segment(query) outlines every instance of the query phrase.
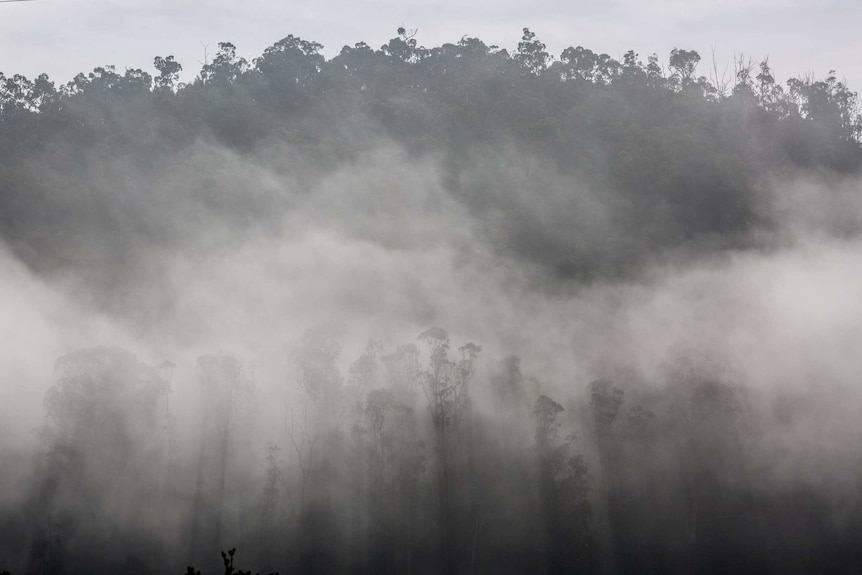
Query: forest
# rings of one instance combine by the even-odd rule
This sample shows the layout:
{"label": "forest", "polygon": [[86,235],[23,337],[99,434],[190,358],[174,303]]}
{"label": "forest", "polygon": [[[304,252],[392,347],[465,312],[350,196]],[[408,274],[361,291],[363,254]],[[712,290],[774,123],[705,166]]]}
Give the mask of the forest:
{"label": "forest", "polygon": [[0,76],[0,310],[6,343],[0,357],[0,569],[17,574],[267,574],[669,574],[862,573],[862,359],[857,358],[862,340],[862,122],[857,95],[835,72],[778,80],[766,60],[739,55],[726,65],[679,47],[664,57],[627,52],[619,59],[577,45],[554,56],[529,28],[511,51],[469,37],[426,49],[414,30],[401,29],[378,50],[360,41],[327,60],[321,44],[289,35],[250,60],[222,41],[187,83],[174,56],[155,56],[152,71],[100,66],[59,85],[47,77]]}

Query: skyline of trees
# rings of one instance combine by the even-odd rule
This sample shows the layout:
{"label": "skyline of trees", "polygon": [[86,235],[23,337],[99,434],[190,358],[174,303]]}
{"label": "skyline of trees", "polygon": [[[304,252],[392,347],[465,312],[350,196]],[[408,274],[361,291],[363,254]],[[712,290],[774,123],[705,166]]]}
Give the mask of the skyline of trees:
{"label": "skyline of trees", "polygon": [[[240,56],[235,46],[225,41],[192,83],[178,83],[181,64],[170,56],[154,58],[156,73],[99,67],[58,87],[43,75],[33,79],[0,76],[0,236],[27,265],[43,274],[73,267],[95,294],[102,294],[116,276],[105,277],[98,268],[137,264],[152,249],[180,249],[211,233],[214,224],[242,234],[252,226],[273,226],[293,208],[289,200],[277,192],[250,190],[240,195],[202,164],[189,182],[178,179],[195,148],[203,142],[235,152],[252,164],[272,165],[275,150],[287,147],[291,160],[273,170],[296,180],[301,189],[311,189],[327,174],[383,143],[394,142],[416,157],[439,157],[445,191],[474,218],[483,240],[504,258],[540,265],[549,278],[578,281],[635,274],[649,261],[666,253],[754,249],[782,223],[762,210],[764,189],[777,177],[808,173],[842,177],[858,174],[862,161],[857,95],[830,71],[825,78],[792,78],[782,85],[774,76],[767,62],[736,61],[732,82],[699,75],[699,53],[675,48],[667,61],[627,52],[621,62],[578,45],[553,58],[528,28],[514,53],[488,45],[473,37],[427,49],[402,28],[399,34],[377,51],[361,42],[326,60],[318,43],[289,35],[250,60]],[[106,235],[117,239],[92,262],[80,257]],[[584,218],[596,210],[607,212],[605,219],[581,219],[567,227],[567,218]]]}

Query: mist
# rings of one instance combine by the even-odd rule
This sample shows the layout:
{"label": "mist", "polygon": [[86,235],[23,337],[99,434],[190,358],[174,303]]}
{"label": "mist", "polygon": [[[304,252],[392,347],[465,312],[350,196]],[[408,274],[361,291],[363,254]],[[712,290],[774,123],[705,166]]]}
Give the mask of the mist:
{"label": "mist", "polygon": [[5,336],[0,359],[0,568],[15,573],[158,573],[241,568],[280,573],[665,573],[856,572],[860,565],[862,430],[859,425],[862,322],[862,238],[859,126],[854,93],[833,77],[768,83],[768,62],[725,89],[694,73],[699,59],[675,50],[666,69],[632,54],[622,62],[578,48],[553,59],[527,29],[513,54],[470,38],[426,50],[404,30],[378,51],[359,44],[326,61],[318,45],[290,36],[250,62],[225,43],[192,84],[178,85],[178,71],[155,59],[160,75],[100,68],[61,87],[1,76],[0,189],[3,193],[0,304]]}

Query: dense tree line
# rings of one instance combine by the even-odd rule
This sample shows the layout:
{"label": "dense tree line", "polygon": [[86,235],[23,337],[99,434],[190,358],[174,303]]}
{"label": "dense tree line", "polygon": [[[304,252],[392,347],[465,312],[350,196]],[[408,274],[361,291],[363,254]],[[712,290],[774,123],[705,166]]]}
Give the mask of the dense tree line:
{"label": "dense tree line", "polygon": [[[182,66],[170,56],[154,58],[155,75],[143,70],[100,67],[58,86],[47,77],[0,76],[0,171],[2,236],[25,262],[42,271],[71,265],[90,270],[91,286],[108,286],[117,279],[100,277],[95,260],[128,267],[142,249],[180,243],[212,223],[201,212],[237,230],[268,223],[291,208],[278,192],[223,190],[217,173],[178,186],[172,179],[190,161],[189,152],[196,142],[207,141],[265,165],[277,153],[292,159],[281,168],[306,189],[330,171],[383,141],[399,143],[415,155],[432,155],[441,159],[445,189],[475,216],[486,238],[503,254],[539,263],[553,276],[582,278],[628,273],[646,259],[670,250],[750,246],[757,243],[750,232],[775,224],[757,210],[759,190],[775,176],[803,171],[840,174],[858,173],[860,124],[856,95],[833,73],[822,79],[807,77],[778,82],[766,60],[758,64],[739,58],[733,78],[698,75],[699,53],[675,48],[666,63],[653,54],[645,62],[631,50],[620,61],[579,46],[552,57],[535,34],[527,29],[514,52],[487,45],[475,37],[427,49],[401,28],[398,35],[377,50],[361,42],[326,60],[318,43],[289,35],[249,61],[231,43],[222,43],[191,83],[178,82]],[[594,190],[618,232],[595,238],[585,224],[571,225],[566,218],[584,210],[572,188]],[[88,247],[107,235],[113,240],[97,254]]]}
{"label": "dense tree line", "polygon": [[[523,374],[519,357],[507,357],[486,373],[475,372],[481,348],[469,342],[454,351],[447,331],[433,327],[390,353],[373,340],[343,375],[339,368],[341,345],[325,331],[310,331],[292,357],[293,375],[285,374],[284,421],[265,450],[252,439],[259,406],[252,373],[234,355],[201,355],[196,370],[203,397],[194,426],[170,426],[170,366],[151,367],[123,349],[87,348],[58,359],[56,380],[45,397],[44,453],[39,455],[25,509],[5,510],[0,558],[21,573],[179,573],[185,563],[216,573],[218,551],[236,545],[245,563],[262,572],[303,573],[722,573],[807,573],[824,567],[835,573],[854,573],[862,560],[858,547],[862,518],[859,508],[839,510],[830,495],[802,484],[766,484],[750,470],[766,458],[782,466],[757,438],[768,424],[743,385],[721,371],[688,360],[668,369],[664,385],[644,389],[596,379],[565,406],[545,394],[541,383]],[[179,459],[171,445],[178,441],[187,447]],[[225,569],[233,569],[233,553],[223,555]]]}

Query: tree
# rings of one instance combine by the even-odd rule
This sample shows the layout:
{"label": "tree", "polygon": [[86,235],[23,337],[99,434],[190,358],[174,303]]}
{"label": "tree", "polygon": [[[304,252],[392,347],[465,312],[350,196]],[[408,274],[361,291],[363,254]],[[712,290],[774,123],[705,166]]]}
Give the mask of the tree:
{"label": "tree", "polygon": [[290,408],[290,419],[287,436],[296,453],[299,476],[299,509],[297,527],[299,535],[300,568],[308,572],[329,572],[337,568],[338,554],[333,551],[332,545],[341,540],[345,527],[338,516],[342,511],[338,498],[340,494],[350,497],[348,485],[342,484],[341,464],[348,459],[345,418],[355,406],[346,401],[343,379],[336,361],[342,350],[332,326],[321,326],[307,332],[293,355],[300,395]]}
{"label": "tree", "polygon": [[[527,403],[528,393],[524,376],[521,370],[521,359],[515,355],[510,355],[502,361],[499,372],[492,379],[492,389],[500,416],[510,425],[518,423],[517,419]],[[512,421],[513,417],[517,421]]]}
{"label": "tree", "polygon": [[755,78],[757,82],[755,89],[758,105],[767,112],[772,112],[783,118],[789,116],[789,110],[782,86],[776,82],[767,59],[765,59],[758,64],[759,73]]}
{"label": "tree", "polygon": [[846,141],[856,141],[862,133],[862,123],[859,118],[859,108],[857,100],[857,94],[849,89],[844,82],[838,81],[834,71],[830,71],[828,76],[822,80],[815,80],[811,77],[803,79],[792,78],[787,81],[789,95],[797,104],[799,113],[805,118],[823,126],[837,134]]}
{"label": "tree", "polygon": [[596,433],[600,440],[606,439],[610,436],[613,425],[623,401],[623,392],[610,381],[606,379],[599,379],[590,383],[588,387],[590,394],[590,402]]}
{"label": "tree", "polygon": [[208,557],[222,546],[225,528],[224,511],[230,493],[237,493],[229,487],[234,485],[236,469],[242,468],[240,454],[248,454],[241,442],[248,439],[252,418],[254,387],[253,378],[237,357],[226,353],[200,355],[197,361],[198,375],[208,408],[203,420],[203,435],[200,447],[192,522],[192,554],[202,558]]}
{"label": "tree", "polygon": [[691,85],[694,81],[694,73],[701,58],[697,51],[674,48],[671,52],[669,60],[669,66],[672,72],[671,79],[680,89],[684,89]]}
{"label": "tree", "polygon": [[[39,493],[42,515],[33,518],[43,544],[40,556],[31,558],[46,568],[83,572],[112,570],[122,563],[124,555],[136,544],[144,545],[143,539],[156,536],[144,527],[153,518],[158,503],[159,449],[159,398],[166,386],[155,370],[125,350],[109,347],[95,347],[69,353],[56,360],[57,380],[46,393],[44,402],[47,420],[43,435],[47,448],[49,466]],[[78,539],[105,551],[97,556],[75,553],[69,544]],[[130,508],[136,512],[130,517],[125,514]]]}
{"label": "tree", "polygon": [[523,70],[533,75],[538,75],[545,71],[551,58],[549,54],[546,50],[546,45],[536,38],[536,35],[528,28],[524,28],[522,38],[518,45],[518,49],[514,56],[514,60],[520,65]]}
{"label": "tree", "polygon": [[165,384],[156,371],[125,350],[107,347],[98,347],[77,351],[60,357],[54,365],[60,377],[46,393],[45,406],[48,422],[45,432],[51,454],[85,466],[90,464],[123,470],[139,455],[137,449],[151,443],[150,434],[158,428],[157,405],[159,396],[165,392]]}
{"label": "tree", "polygon": [[665,80],[662,67],[660,66],[657,54],[654,53],[648,56],[648,62],[646,68],[645,68],[647,80],[653,88],[658,89],[663,88],[665,84]]}
{"label": "tree", "polygon": [[416,31],[413,30],[409,32],[403,27],[397,29],[397,36],[389,41],[387,44],[381,47],[381,52],[394,59],[401,62],[415,62],[417,58],[417,44],[415,39]]}
{"label": "tree", "polygon": [[201,70],[199,77],[200,82],[204,84],[226,85],[235,82],[248,68],[248,62],[243,58],[236,56],[236,48],[231,42],[220,42],[218,45],[218,50],[215,57],[211,63],[204,64]]}
{"label": "tree", "polygon": [[325,59],[319,52],[324,46],[316,42],[307,41],[292,35],[288,35],[265,50],[262,56],[254,60],[254,67],[262,76],[269,97],[280,105],[294,107],[301,104],[314,94],[318,86],[318,81]]}
{"label": "tree", "polygon": [[334,415],[340,403],[343,379],[335,363],[341,352],[341,345],[326,327],[310,331],[303,338],[301,346],[294,354],[300,391],[306,395],[320,412],[324,412],[328,415]]}
{"label": "tree", "polygon": [[157,90],[170,91],[175,91],[176,83],[179,78],[179,72],[183,70],[180,63],[176,62],[173,55],[170,55],[165,58],[159,56],[154,58],[154,66],[159,73],[155,80],[155,87]]}
{"label": "tree", "polygon": [[593,545],[590,524],[592,514],[588,498],[591,489],[587,463],[582,455],[573,453],[573,448],[577,437],[572,431],[560,439],[560,423],[556,418],[565,410],[560,404],[542,394],[536,401],[533,413],[536,425],[535,444],[540,491],[546,525],[550,565],[549,573],[590,571]]}
{"label": "tree", "polygon": [[[536,401],[535,406],[533,411],[536,424],[536,430],[535,443],[539,452],[546,456],[553,458],[554,456],[553,452],[557,442],[560,424],[556,421],[557,417],[564,409],[560,404],[544,395],[541,395]],[[552,470],[555,465],[550,465]],[[554,463],[552,459],[550,463]]]}
{"label": "tree", "polygon": [[437,485],[440,513],[442,568],[445,573],[454,571],[454,532],[455,522],[452,497],[455,462],[463,436],[464,426],[470,406],[470,400],[468,383],[472,377],[476,359],[482,348],[470,342],[459,348],[461,358],[456,362],[449,359],[450,340],[447,331],[433,326],[421,333],[418,338],[425,343],[429,351],[429,365],[420,378],[420,385],[425,395],[435,434],[435,446]]}
{"label": "tree", "polygon": [[560,63],[563,69],[563,79],[567,81],[574,80],[584,83],[600,85],[606,85],[612,82],[620,73],[621,65],[607,54],[596,54],[591,50],[579,46],[575,48],[570,47],[565,49],[560,56]]}
{"label": "tree", "polygon": [[290,493],[279,456],[280,449],[272,444],[268,444],[266,460],[266,478],[260,504],[261,508],[259,534],[259,563],[264,568],[268,570],[272,562],[273,548],[276,544],[275,535],[282,522],[282,517],[284,505],[290,498]]}
{"label": "tree", "polygon": [[600,512],[598,524],[601,537],[606,547],[603,554],[603,559],[607,565],[612,566],[618,561],[617,552],[620,547],[620,521],[623,510],[620,505],[619,490],[620,492],[618,449],[613,427],[623,401],[623,391],[606,379],[599,379],[589,383],[590,402],[597,449],[599,458],[602,490]]}

